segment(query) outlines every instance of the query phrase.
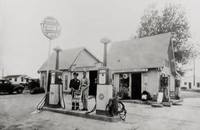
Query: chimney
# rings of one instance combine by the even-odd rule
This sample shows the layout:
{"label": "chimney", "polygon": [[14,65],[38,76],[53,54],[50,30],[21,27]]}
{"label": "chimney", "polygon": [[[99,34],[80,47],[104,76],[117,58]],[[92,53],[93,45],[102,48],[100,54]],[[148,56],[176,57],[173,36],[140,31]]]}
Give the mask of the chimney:
{"label": "chimney", "polygon": [[56,47],[57,48],[54,48],[55,53],[56,51],[56,59],[55,70],[59,70],[59,53],[61,50],[61,48],[60,47]]}
{"label": "chimney", "polygon": [[102,38],[101,41],[102,44],[103,42],[104,46],[104,51],[103,64],[105,68],[107,65],[107,46],[111,41],[107,38]]}

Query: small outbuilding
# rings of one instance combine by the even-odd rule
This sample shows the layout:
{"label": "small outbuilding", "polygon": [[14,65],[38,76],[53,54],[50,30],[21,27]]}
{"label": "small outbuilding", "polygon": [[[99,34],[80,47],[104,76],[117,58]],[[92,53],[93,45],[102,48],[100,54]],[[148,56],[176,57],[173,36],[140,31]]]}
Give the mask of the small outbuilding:
{"label": "small outbuilding", "polygon": [[114,86],[117,92],[124,94],[131,99],[141,99],[141,95],[143,91],[147,91],[153,96],[157,94],[160,88],[160,77],[163,73],[169,77],[168,84],[169,92],[175,92],[175,77],[176,73],[175,68],[173,46],[170,33],[165,33],[167,34],[163,34],[142,38],[136,39],[117,42],[112,43],[109,49],[108,54],[108,67],[110,68]]}
{"label": "small outbuilding", "polygon": [[11,83],[16,84],[27,84],[31,78],[31,77],[28,76],[23,74],[18,74],[20,75],[8,75],[4,77],[4,79],[9,80]]}
{"label": "small outbuilding", "polygon": [[[86,48],[80,47],[81,48],[76,48],[64,50],[61,51],[59,55],[59,71],[63,72],[62,73],[62,76],[63,86],[65,92],[70,92],[69,84],[71,79],[73,78],[73,72],[77,72],[79,74],[78,77],[80,80],[82,77],[82,72],[85,71],[86,71],[87,77],[88,77],[90,81],[89,92],[90,95],[96,95],[97,80],[98,68],[102,66],[102,62],[91,53]],[[47,68],[47,60],[40,68],[38,71],[40,74],[40,83],[42,87],[45,87],[46,85],[46,80],[47,72],[46,74]],[[55,70],[56,60],[56,54],[57,53],[53,52],[49,60],[49,69],[51,70]]]}

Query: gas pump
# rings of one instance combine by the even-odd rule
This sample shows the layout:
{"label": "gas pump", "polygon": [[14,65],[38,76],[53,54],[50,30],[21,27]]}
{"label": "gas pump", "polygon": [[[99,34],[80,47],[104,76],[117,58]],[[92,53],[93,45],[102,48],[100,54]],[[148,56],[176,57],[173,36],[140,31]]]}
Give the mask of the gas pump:
{"label": "gas pump", "polygon": [[46,89],[47,91],[45,95],[42,100],[41,100],[37,106],[38,111],[39,110],[43,110],[41,109],[45,106],[46,107],[59,108],[63,108],[64,110],[65,106],[65,105],[63,93],[63,88],[61,76],[62,76],[62,72],[57,70],[53,70],[49,71],[49,73],[47,85],[47,89]]}
{"label": "gas pump", "polygon": [[59,108],[65,108],[65,106],[63,94],[63,88],[62,81],[61,76],[62,78],[62,72],[57,70],[51,70],[49,73],[49,77],[47,89],[47,92],[45,100],[44,106],[48,107]]}
{"label": "gas pump", "polygon": [[49,94],[49,105],[53,107],[64,107],[64,103],[62,102],[63,98],[63,93],[62,78],[61,80],[62,73],[59,71],[51,71],[51,83],[49,87],[50,87]]}
{"label": "gas pump", "polygon": [[105,108],[109,101],[109,99],[111,99],[113,95],[112,87],[113,86],[109,84],[108,81],[109,80],[108,73],[108,69],[104,67],[102,68],[100,68],[98,72],[98,78],[97,93],[96,99],[97,103],[96,110],[96,114],[104,114],[102,115],[106,114]]}
{"label": "gas pump", "polygon": [[168,89],[169,85],[168,87],[169,77],[167,75],[163,74],[161,74],[160,79],[161,92],[162,90],[163,92],[163,102],[169,102],[170,98],[169,93],[169,87]]}

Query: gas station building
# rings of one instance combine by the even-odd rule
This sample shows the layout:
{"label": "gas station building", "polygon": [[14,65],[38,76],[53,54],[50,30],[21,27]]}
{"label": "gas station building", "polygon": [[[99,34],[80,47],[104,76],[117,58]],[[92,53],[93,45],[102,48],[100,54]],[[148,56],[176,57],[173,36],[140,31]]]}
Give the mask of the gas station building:
{"label": "gas station building", "polygon": [[[175,77],[176,75],[174,59],[173,45],[171,37],[171,33],[166,33],[153,36],[124,41],[116,42],[111,43],[108,51],[107,60],[107,67],[109,70],[109,78],[115,90],[119,93],[125,93],[128,99],[141,99],[142,92],[145,91],[149,92],[152,96],[156,95],[160,89],[160,78],[161,74],[165,74],[168,78],[168,86],[169,93],[175,91]],[[87,72],[87,76],[90,80],[89,95],[96,95],[98,81],[99,77],[99,70],[103,67],[103,63],[93,55],[85,48],[74,48],[76,49],[61,50],[59,58],[59,70],[62,71],[62,76],[63,86],[64,92],[70,92],[69,83],[72,78],[72,74],[75,70],[79,74],[78,79],[82,78],[82,72],[85,71]],[[46,78],[47,60],[41,67],[38,71],[41,75],[40,80],[42,88],[46,86]],[[49,67],[51,71],[55,69],[56,55],[55,51],[50,57]]]}
{"label": "gas station building", "polygon": [[121,92],[126,93],[126,96],[130,99],[141,99],[142,92],[146,90],[148,92],[153,96],[157,94],[159,90],[160,84],[160,75],[163,73],[169,77],[168,84],[169,92],[175,92],[175,69],[172,40],[171,39],[171,33],[167,33],[143,38],[117,42],[112,43],[109,49],[108,54],[108,66],[112,74],[113,82],[115,88],[117,92]]}
{"label": "gas station building", "polygon": [[[79,74],[78,77],[80,80],[82,77],[82,72],[86,70],[87,76],[90,80],[89,93],[91,95],[96,95],[97,80],[97,76],[98,68],[100,68],[102,66],[102,62],[98,59],[85,48],[81,47],[80,48],[76,48],[64,50],[61,51],[59,57],[59,71],[62,71],[63,91],[66,92],[70,92],[69,84],[71,79],[73,78],[73,72],[75,71]],[[38,71],[40,74],[40,81],[41,87],[45,87],[46,85],[46,80],[47,72],[46,74],[48,59],[40,68]],[[53,52],[49,60],[49,69],[51,70],[55,70],[56,58],[56,54],[57,53]]]}

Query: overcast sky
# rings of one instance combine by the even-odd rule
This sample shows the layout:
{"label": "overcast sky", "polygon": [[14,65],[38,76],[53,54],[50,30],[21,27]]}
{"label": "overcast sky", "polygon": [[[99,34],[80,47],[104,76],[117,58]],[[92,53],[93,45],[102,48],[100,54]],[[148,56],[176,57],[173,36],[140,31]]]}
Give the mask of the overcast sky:
{"label": "overcast sky", "polygon": [[140,18],[144,14],[144,10],[148,7],[154,5],[162,6],[166,3],[180,3],[186,8],[186,12],[191,26],[192,37],[194,41],[200,41],[200,16],[199,18],[200,7],[199,9],[200,1],[194,0],[146,0],[0,0],[0,65],[1,69],[4,68],[5,75],[10,74],[27,74],[34,77],[37,77],[37,71],[42,64],[46,60],[48,53],[48,39],[42,35],[40,25],[41,21],[47,16],[53,16],[60,22],[62,29],[60,37],[53,41],[53,47],[59,46],[63,49],[73,48],[75,47],[84,46],[90,50],[95,55],[101,59],[103,51],[103,46],[100,42],[101,37],[109,37],[112,41],[116,41],[130,39],[131,35],[134,35],[138,27]]}

